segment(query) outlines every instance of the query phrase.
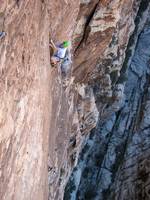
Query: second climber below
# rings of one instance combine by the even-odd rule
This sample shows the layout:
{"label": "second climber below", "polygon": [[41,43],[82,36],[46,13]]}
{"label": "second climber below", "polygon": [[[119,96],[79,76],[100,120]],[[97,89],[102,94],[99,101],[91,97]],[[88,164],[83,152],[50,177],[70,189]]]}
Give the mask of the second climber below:
{"label": "second climber below", "polygon": [[55,45],[53,41],[51,39],[50,44],[50,46],[52,50],[51,63],[53,65],[57,65],[57,64],[62,62],[66,55],[66,53],[68,49],[71,45],[71,42],[69,41],[65,41],[58,45]]}

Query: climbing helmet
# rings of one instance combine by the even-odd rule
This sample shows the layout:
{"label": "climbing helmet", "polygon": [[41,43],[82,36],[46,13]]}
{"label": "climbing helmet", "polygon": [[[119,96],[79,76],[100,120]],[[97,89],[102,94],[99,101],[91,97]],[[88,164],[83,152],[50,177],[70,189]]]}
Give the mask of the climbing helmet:
{"label": "climbing helmet", "polygon": [[64,41],[63,43],[63,47],[66,48],[70,46],[71,45],[70,41]]}

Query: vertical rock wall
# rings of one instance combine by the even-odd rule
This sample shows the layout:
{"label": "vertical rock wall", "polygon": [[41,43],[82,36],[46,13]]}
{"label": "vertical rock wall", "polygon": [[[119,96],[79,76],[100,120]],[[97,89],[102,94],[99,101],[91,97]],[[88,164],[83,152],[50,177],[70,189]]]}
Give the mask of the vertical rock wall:
{"label": "vertical rock wall", "polygon": [[50,85],[49,56],[48,38],[49,24],[47,17],[47,11],[44,2],[38,0],[36,1],[29,1],[0,1],[0,31],[5,31],[7,35],[4,38],[0,39],[0,200],[41,199],[47,199],[48,194],[47,167],[48,142],[49,126],[50,101],[49,83]]}
{"label": "vertical rock wall", "polygon": [[[92,0],[70,1],[66,0],[56,1],[40,0],[34,1],[24,0],[0,0],[0,31],[4,31],[8,34],[0,40],[0,199],[5,200],[13,199],[18,200],[48,199],[53,200],[63,199],[65,186],[71,173],[73,168],[77,165],[79,154],[84,144],[89,143],[94,145],[93,141],[88,140],[88,136],[91,131],[97,124],[99,118],[101,123],[108,119],[115,121],[115,117],[110,119],[113,113],[119,111],[122,102],[124,91],[124,84],[119,81],[120,73],[122,74],[122,66],[125,56],[125,52],[129,39],[135,28],[134,21],[137,15],[138,9],[141,1],[127,0]],[[56,68],[51,67],[50,62],[49,39],[53,39],[55,43],[65,40],[72,40],[72,65],[68,75],[64,77],[61,73],[60,67]],[[79,170],[75,185],[79,185],[80,178],[82,174],[82,163]],[[76,187],[73,194],[76,199],[78,187]],[[110,123],[107,128],[111,130]],[[117,179],[116,184],[120,184]],[[103,142],[100,138],[98,141]]]}
{"label": "vertical rock wall", "polygon": [[[70,180],[67,185],[65,192],[65,199],[82,199],[109,200],[114,199],[118,200],[131,199],[144,199],[148,200],[150,198],[149,193],[149,172],[148,168],[149,164],[149,114],[149,76],[150,70],[149,60],[150,56],[149,51],[149,41],[150,37],[149,32],[149,19],[150,21],[149,5],[149,1],[141,1],[140,7],[135,22],[136,27],[133,34],[130,39],[126,53],[126,57],[121,69],[119,78],[116,82],[114,93],[116,93],[116,97],[114,103],[109,103],[103,110],[100,116],[96,129],[92,131],[82,150],[78,164],[75,168]],[[99,98],[99,102],[96,104],[102,103],[102,98]]]}

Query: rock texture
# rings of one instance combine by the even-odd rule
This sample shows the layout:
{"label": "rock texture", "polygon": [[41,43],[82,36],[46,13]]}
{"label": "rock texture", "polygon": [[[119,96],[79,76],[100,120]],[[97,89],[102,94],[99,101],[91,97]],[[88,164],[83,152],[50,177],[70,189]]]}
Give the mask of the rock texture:
{"label": "rock texture", "polygon": [[[131,38],[126,53],[126,58],[123,66],[121,70],[121,74],[117,82],[117,98],[122,99],[122,101],[111,105],[105,107],[95,130],[93,130],[86,142],[80,155],[80,158],[78,164],[75,168],[69,182],[68,183],[65,192],[65,199],[81,199],[110,200],[114,199],[119,200],[132,199],[141,200],[146,199],[146,200],[150,199],[149,188],[149,126],[150,121],[149,116],[149,86],[150,82],[149,75],[150,71],[149,58],[150,58],[149,49],[150,30],[149,29],[150,21],[149,2],[142,1],[135,23],[136,25],[134,33]],[[125,85],[120,82],[122,78],[126,83]],[[125,73],[128,78],[123,79]]]}
{"label": "rock texture", "polygon": [[[149,120],[148,116],[149,112],[149,32],[148,7],[149,1],[143,0],[53,0],[23,0],[0,0],[0,31],[5,31],[7,35],[0,40],[0,200],[32,200],[37,199],[41,200],[84,199],[126,199],[127,195],[131,199],[149,198],[148,193],[148,168],[149,164],[148,155],[148,140]],[[50,61],[49,38],[56,43],[65,40],[72,40],[72,64],[67,74],[62,74],[60,66],[52,69]],[[133,180],[137,180],[136,184],[132,184]],[[137,44],[137,38],[140,33],[139,39]],[[142,58],[138,57],[142,54]]]}
{"label": "rock texture", "polygon": [[[0,199],[5,200],[16,199],[47,199],[48,188],[46,187],[47,183],[47,167],[48,141],[49,125],[50,99],[49,84],[50,82],[48,41],[49,41],[48,35],[44,34],[49,32],[46,11],[44,4],[40,1],[0,1],[0,20],[1,22],[0,29],[6,32],[7,36],[0,41]],[[45,105],[47,108],[45,111]]]}

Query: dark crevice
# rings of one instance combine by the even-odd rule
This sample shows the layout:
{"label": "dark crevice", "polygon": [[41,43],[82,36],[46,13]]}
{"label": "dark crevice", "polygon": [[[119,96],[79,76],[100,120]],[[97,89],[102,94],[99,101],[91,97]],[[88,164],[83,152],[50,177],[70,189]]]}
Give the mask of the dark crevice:
{"label": "dark crevice", "polygon": [[79,44],[75,50],[74,51],[75,54],[80,47],[81,47],[82,43],[86,42],[87,39],[90,31],[90,29],[89,25],[92,19],[97,8],[99,4],[99,1],[94,7],[87,19],[87,21],[86,21],[84,29],[82,38]]}

